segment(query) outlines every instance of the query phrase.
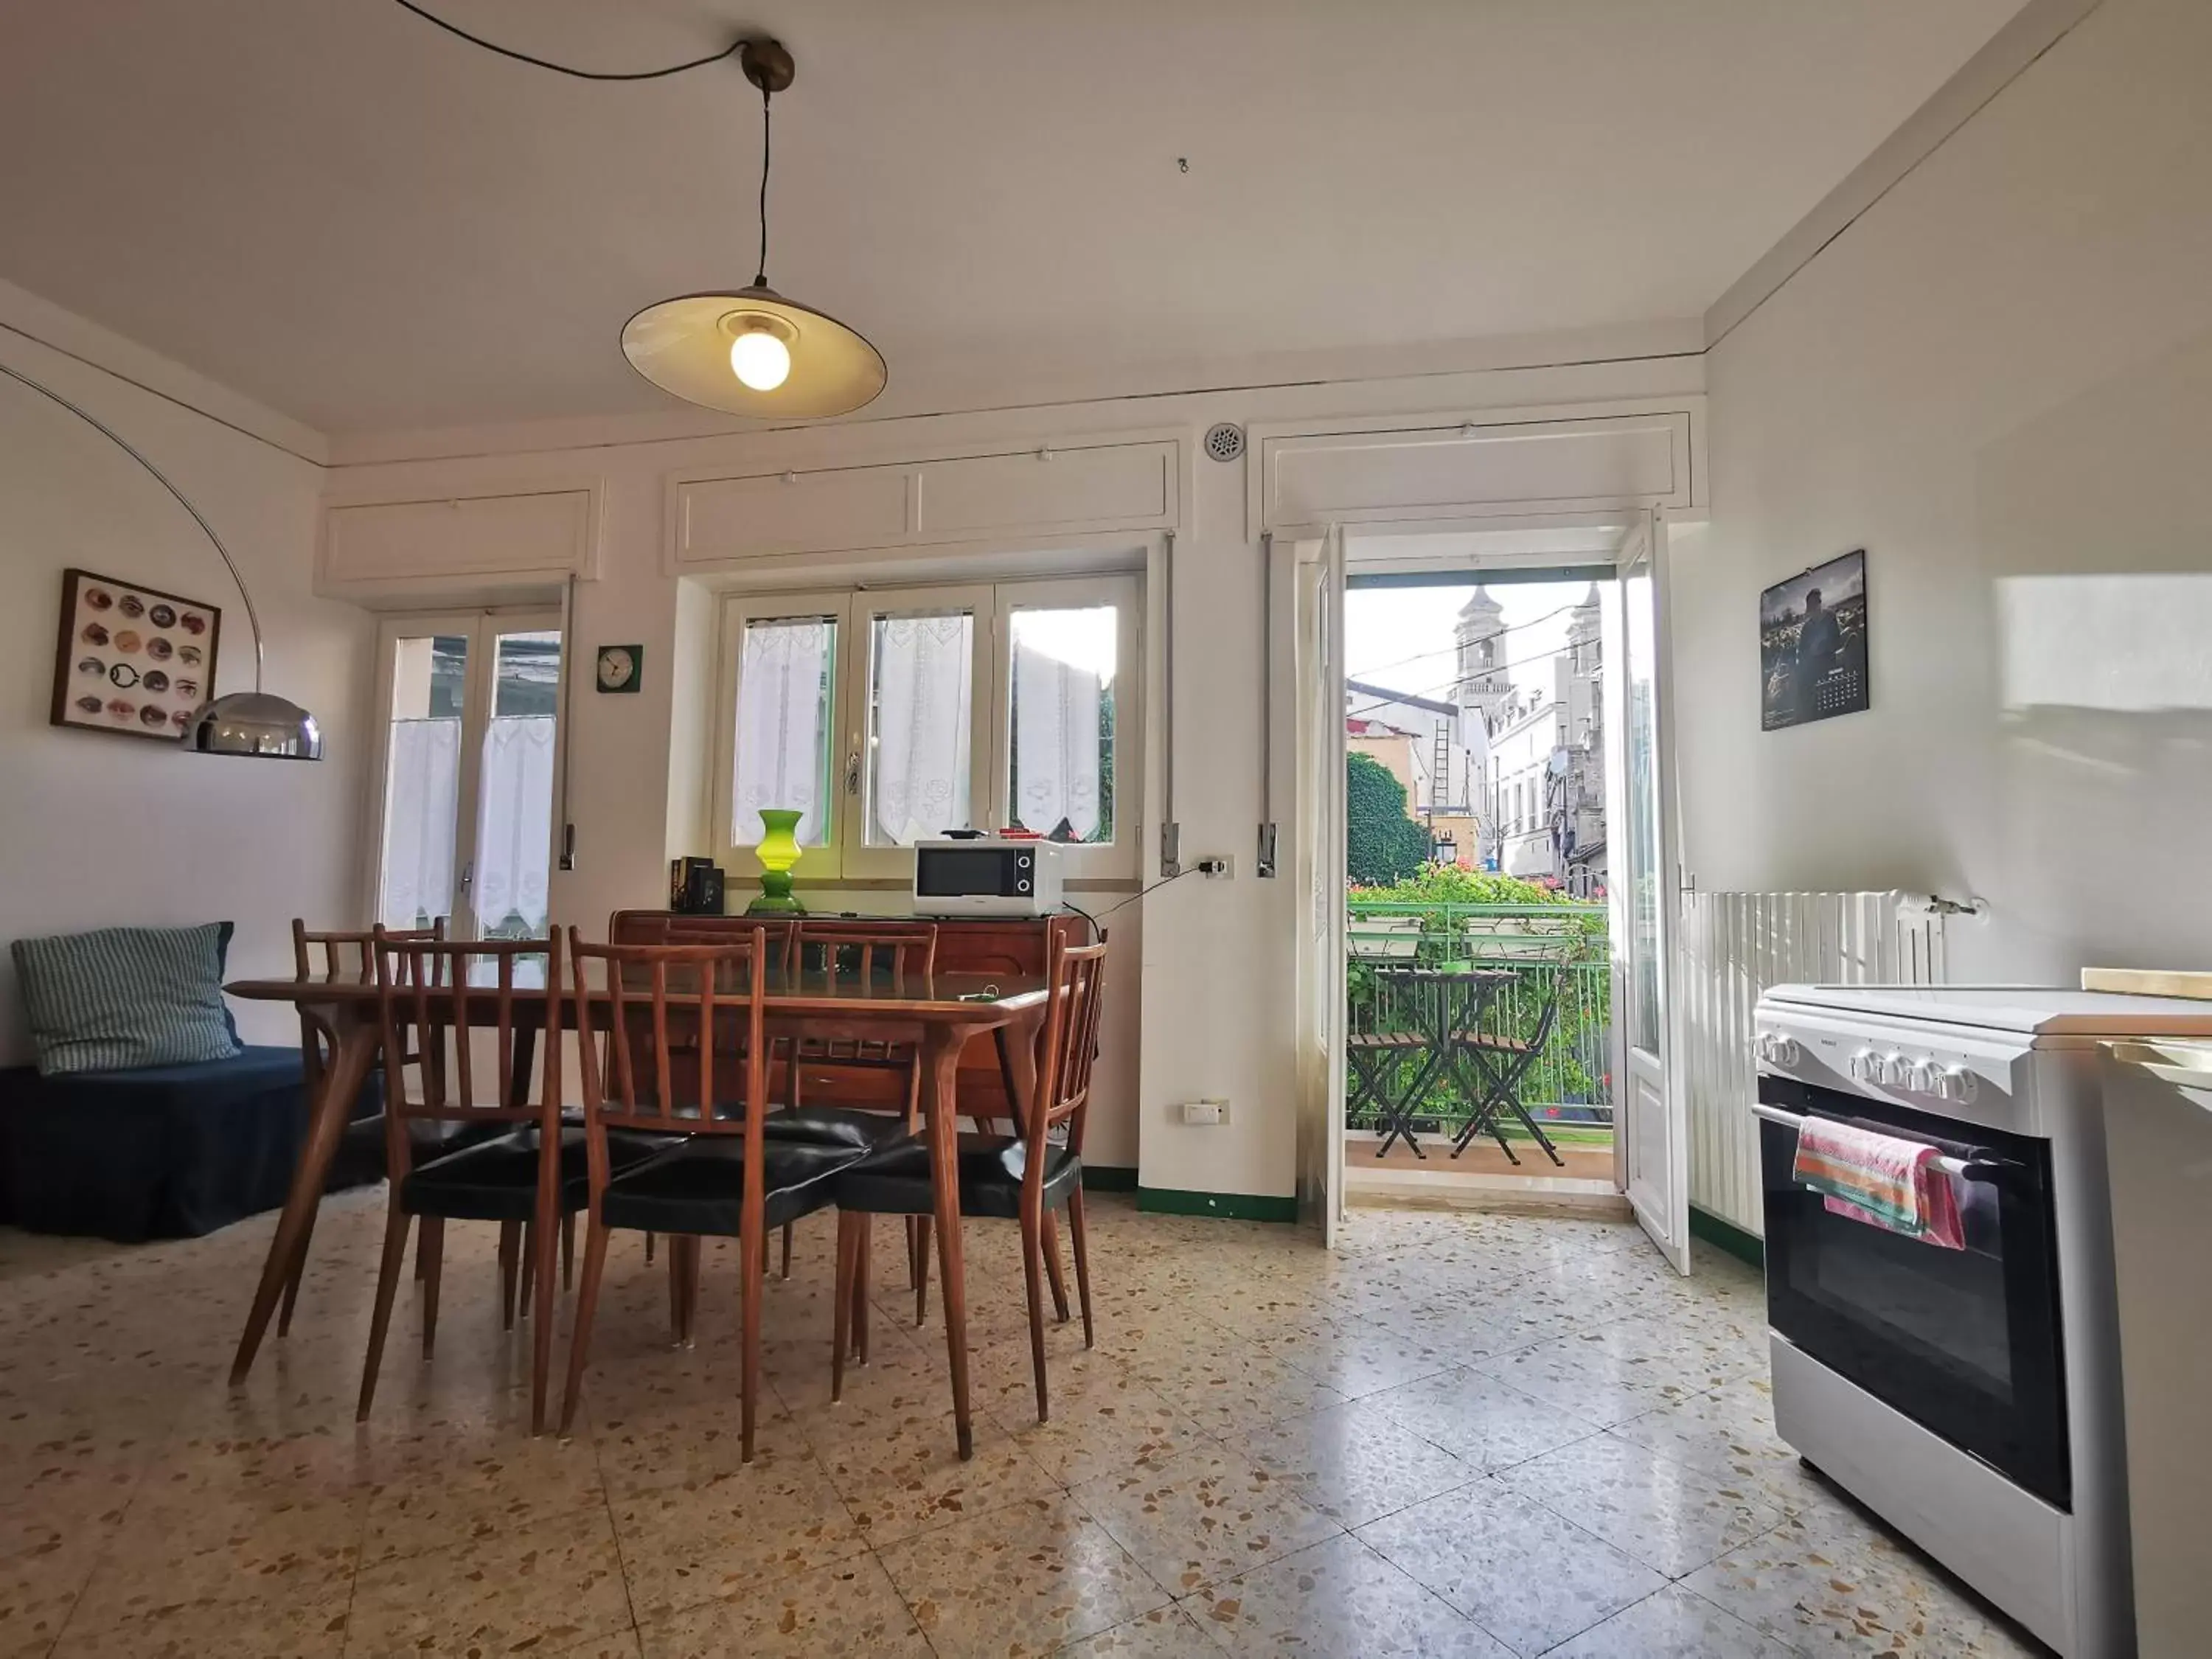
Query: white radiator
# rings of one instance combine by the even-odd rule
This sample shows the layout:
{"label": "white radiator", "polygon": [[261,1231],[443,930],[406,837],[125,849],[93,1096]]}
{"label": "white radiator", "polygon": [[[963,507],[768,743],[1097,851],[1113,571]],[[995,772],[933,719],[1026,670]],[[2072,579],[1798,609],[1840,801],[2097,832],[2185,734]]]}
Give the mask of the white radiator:
{"label": "white radiator", "polygon": [[1899,912],[1906,894],[1871,892],[1705,892],[1685,895],[1680,969],[1689,1134],[1690,1203],[1753,1235],[1763,1235],[1753,1056],[1753,1015],[1758,997],[1771,985],[1792,982],[1934,984],[1945,982],[1943,918]]}

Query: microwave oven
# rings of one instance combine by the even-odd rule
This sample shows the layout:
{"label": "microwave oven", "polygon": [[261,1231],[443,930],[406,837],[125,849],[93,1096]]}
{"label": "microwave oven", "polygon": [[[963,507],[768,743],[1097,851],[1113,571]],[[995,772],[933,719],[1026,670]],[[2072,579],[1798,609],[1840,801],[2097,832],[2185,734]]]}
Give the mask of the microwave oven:
{"label": "microwave oven", "polygon": [[1056,912],[1062,907],[1062,848],[1049,842],[981,837],[921,841],[915,845],[914,908],[916,915],[975,915],[1039,916]]}

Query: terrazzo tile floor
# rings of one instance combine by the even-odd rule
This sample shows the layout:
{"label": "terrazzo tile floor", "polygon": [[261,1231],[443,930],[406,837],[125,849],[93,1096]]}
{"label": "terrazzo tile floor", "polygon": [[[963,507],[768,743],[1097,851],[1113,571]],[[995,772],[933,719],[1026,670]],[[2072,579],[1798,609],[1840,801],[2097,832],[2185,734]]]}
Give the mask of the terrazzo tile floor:
{"label": "terrazzo tile floor", "polygon": [[[1091,1201],[1100,1346],[1085,1352],[1078,1323],[1051,1332],[1052,1422],[1035,1422],[1015,1228],[986,1221],[968,1227],[976,1456],[956,1460],[940,1324],[916,1329],[904,1285],[877,1284],[871,1364],[828,1400],[831,1218],[801,1226],[792,1279],[769,1281],[759,1457],[741,1463],[735,1423],[737,1279],[731,1249],[708,1247],[696,1344],[670,1346],[665,1272],[628,1236],[611,1250],[583,1419],[572,1440],[527,1436],[527,1332],[499,1330],[494,1228],[451,1224],[435,1352],[422,1355],[415,1287],[404,1289],[372,1422],[352,1422],[384,1205],[380,1188],[325,1202],[297,1322],[235,1391],[223,1379],[272,1218],[202,1240],[133,1248],[0,1233],[0,1659],[444,1656],[1576,1656],[1577,1659],[1762,1659],[1794,1653],[2002,1656],[2037,1650],[1802,1467],[1773,1434],[1756,1275],[1714,1253],[1679,1281],[1631,1227],[1522,1217],[1360,1210],[1334,1256],[1291,1229],[1148,1215],[1104,1197]],[[890,1227],[877,1250],[879,1279],[904,1277]]]}

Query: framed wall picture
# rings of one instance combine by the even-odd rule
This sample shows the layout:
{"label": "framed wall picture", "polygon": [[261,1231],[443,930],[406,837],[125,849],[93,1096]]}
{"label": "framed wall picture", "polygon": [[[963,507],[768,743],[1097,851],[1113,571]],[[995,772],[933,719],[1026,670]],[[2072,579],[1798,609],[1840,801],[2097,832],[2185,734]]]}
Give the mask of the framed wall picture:
{"label": "framed wall picture", "polygon": [[222,611],[212,605],[75,568],[64,570],[50,722],[58,726],[118,733],[173,743],[180,738],[193,711],[212,696],[217,665]]}
{"label": "framed wall picture", "polygon": [[1866,553],[1862,548],[1767,587],[1760,598],[1761,729],[1772,731],[1867,709],[1870,706]]}

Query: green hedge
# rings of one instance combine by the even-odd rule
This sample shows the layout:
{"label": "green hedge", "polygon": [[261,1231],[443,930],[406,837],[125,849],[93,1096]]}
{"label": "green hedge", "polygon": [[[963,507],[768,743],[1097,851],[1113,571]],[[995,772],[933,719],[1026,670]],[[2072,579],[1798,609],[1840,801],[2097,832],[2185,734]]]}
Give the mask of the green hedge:
{"label": "green hedge", "polygon": [[1355,754],[1347,757],[1347,877],[1354,885],[1400,882],[1417,876],[1428,861],[1431,843],[1427,830],[1407,815],[1406,788],[1385,767],[1367,755]]}

